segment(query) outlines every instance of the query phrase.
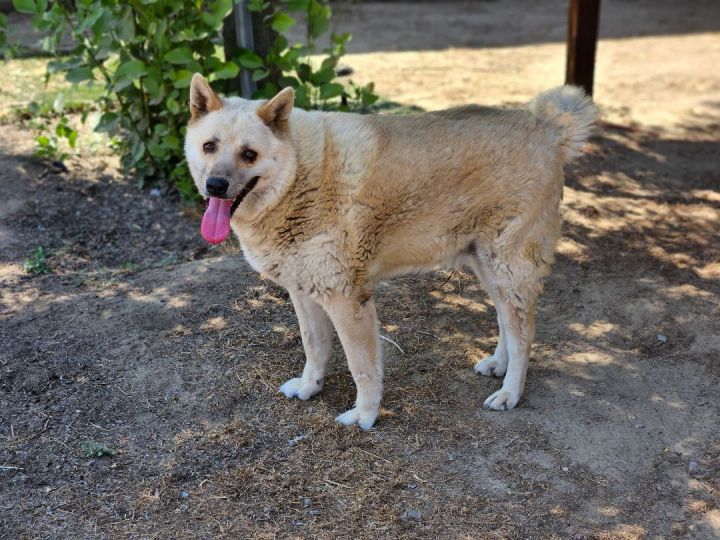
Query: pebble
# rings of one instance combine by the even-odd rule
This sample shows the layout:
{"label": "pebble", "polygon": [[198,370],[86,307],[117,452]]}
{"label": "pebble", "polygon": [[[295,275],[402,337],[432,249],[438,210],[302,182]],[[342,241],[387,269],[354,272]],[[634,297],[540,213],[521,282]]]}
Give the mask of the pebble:
{"label": "pebble", "polygon": [[162,194],[161,193],[160,189],[156,188],[152,188],[149,193],[151,197],[152,196],[154,197],[158,197]]}
{"label": "pebble", "polygon": [[180,495],[181,495],[182,498],[186,498],[189,497],[189,493],[186,491],[181,491]]}
{"label": "pebble", "polygon": [[410,509],[408,510],[407,510],[402,514],[401,519],[405,520],[406,521],[420,521],[421,519],[421,514],[418,510]]}
{"label": "pebble", "polygon": [[688,465],[688,470],[691,472],[698,470],[699,464],[697,461],[693,460],[691,460]]}
{"label": "pebble", "polygon": [[666,335],[659,334],[658,336],[657,334],[657,340],[663,343],[665,343],[669,340],[668,339]]}
{"label": "pebble", "polygon": [[303,507],[306,508],[312,505],[312,500],[309,498],[305,497],[304,499],[303,497]]}

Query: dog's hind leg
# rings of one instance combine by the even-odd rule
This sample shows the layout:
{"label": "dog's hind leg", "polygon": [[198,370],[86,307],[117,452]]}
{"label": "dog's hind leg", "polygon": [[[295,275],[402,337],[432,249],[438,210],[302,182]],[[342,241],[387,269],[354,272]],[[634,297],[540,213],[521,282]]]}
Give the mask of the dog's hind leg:
{"label": "dog's hind leg", "polygon": [[[493,354],[477,362],[474,368],[476,373],[486,376],[503,377],[506,373],[509,357],[508,358],[507,339],[504,328],[503,321],[498,311],[497,317],[499,332],[497,345]],[[497,302],[494,297],[495,285],[493,278],[488,272],[484,272],[480,262],[475,254],[469,261],[476,276],[481,282],[484,288],[491,296],[494,302]]]}
{"label": "dog's hind leg", "polygon": [[322,389],[326,367],[332,351],[332,324],[322,307],[312,300],[308,295],[295,291],[290,291],[290,296],[296,312],[300,328],[306,359],[306,363],[301,377],[288,380],[278,389],[288,398],[296,397],[303,400],[307,400]]}
{"label": "dog's hind leg", "polygon": [[[495,305],[501,330],[500,340],[495,355],[479,363],[475,370],[481,372],[487,366],[489,371],[492,362],[496,362],[499,368],[506,367],[505,376],[501,389],[489,396],[484,404],[485,409],[500,410],[508,410],[514,408],[521,398],[524,388],[531,344],[535,333],[535,310],[537,297],[541,288],[540,274],[524,261],[503,262],[495,261],[491,263],[489,258],[483,253],[478,253],[478,268],[483,282]],[[504,352],[507,356],[506,366],[502,365],[503,358],[497,354]]]}

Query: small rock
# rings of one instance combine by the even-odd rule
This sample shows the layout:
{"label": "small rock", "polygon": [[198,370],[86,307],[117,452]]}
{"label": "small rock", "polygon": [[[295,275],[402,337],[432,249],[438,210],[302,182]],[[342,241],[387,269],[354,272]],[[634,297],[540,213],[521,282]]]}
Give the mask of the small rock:
{"label": "small rock", "polygon": [[409,483],[408,482],[407,487],[410,489],[415,489],[417,488],[417,484],[413,482]]}
{"label": "small rock", "polygon": [[693,472],[697,470],[699,466],[699,464],[697,461],[693,460],[691,460],[688,465],[688,468],[689,472]]}
{"label": "small rock", "polygon": [[660,334],[658,335],[657,336],[657,340],[662,343],[666,343],[668,340],[667,336],[665,335]]}
{"label": "small rock", "polygon": [[159,188],[151,188],[149,192],[150,196],[156,197],[160,197],[161,196],[161,192]]}
{"label": "small rock", "polygon": [[421,513],[417,510],[411,509],[404,511],[401,517],[402,520],[409,521],[420,521],[421,519]]}
{"label": "small rock", "polygon": [[569,470],[569,468],[567,467],[562,467],[563,472],[568,472]]}
{"label": "small rock", "polygon": [[181,495],[182,498],[186,498],[189,497],[189,493],[186,491],[181,491],[180,495]]}
{"label": "small rock", "polygon": [[309,498],[305,497],[304,499],[303,497],[303,508],[307,508],[307,507],[311,506],[312,502],[313,501]]}

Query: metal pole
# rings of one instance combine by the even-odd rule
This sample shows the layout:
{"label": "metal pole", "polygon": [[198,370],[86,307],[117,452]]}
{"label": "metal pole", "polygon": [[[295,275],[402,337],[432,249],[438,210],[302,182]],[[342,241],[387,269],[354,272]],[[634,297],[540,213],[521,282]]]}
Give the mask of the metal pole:
{"label": "metal pole", "polygon": [[[248,0],[235,0],[233,8],[233,13],[235,25],[236,45],[241,48],[255,51],[253,36],[252,18],[251,14],[247,8]],[[256,85],[252,78],[251,71],[242,67],[240,75],[242,98],[250,99],[256,90]]]}

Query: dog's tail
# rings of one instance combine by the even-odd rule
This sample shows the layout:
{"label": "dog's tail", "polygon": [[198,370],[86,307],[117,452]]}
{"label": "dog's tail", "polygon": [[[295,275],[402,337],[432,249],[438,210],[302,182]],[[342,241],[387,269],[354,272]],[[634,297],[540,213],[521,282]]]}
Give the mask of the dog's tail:
{"label": "dog's tail", "polygon": [[527,107],[541,122],[557,134],[564,161],[569,162],[576,158],[580,153],[580,148],[591,134],[598,115],[597,108],[581,88],[566,85],[543,92],[534,98]]}

